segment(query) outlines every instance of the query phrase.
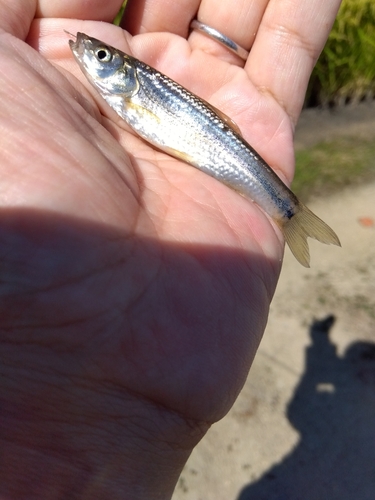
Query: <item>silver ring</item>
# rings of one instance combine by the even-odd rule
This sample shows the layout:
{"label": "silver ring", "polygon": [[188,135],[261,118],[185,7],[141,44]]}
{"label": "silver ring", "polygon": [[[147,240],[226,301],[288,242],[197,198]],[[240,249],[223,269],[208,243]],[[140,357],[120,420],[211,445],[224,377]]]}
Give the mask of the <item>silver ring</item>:
{"label": "silver ring", "polygon": [[190,25],[190,28],[197,30],[207,35],[224,46],[242,59],[246,61],[249,54],[249,52],[242,47],[237,44],[232,40],[215,29],[207,25],[202,23],[197,20],[193,20]]}

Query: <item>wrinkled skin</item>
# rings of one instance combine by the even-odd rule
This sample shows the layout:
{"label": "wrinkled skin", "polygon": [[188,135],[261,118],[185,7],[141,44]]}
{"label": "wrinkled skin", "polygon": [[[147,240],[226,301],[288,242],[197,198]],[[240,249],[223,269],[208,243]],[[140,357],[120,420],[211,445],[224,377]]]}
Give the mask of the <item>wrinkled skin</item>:
{"label": "wrinkled skin", "polygon": [[[0,399],[0,500],[74,498],[107,499],[169,499],[179,474],[191,451],[213,422],[225,415],[242,387],[266,324],[268,309],[279,274],[283,250],[282,235],[259,208],[206,175],[154,149],[136,137],[90,88],[71,55],[65,30],[90,34],[158,68],[219,108],[237,122],[243,134],[286,182],[293,174],[293,131],[302,105],[308,78],[338,9],[339,1],[307,0],[218,2],[214,0],[170,2],[163,0],[130,1],[123,31],[110,24],[122,1],[0,0],[0,169],[0,273],[0,349],[2,376]],[[188,25],[198,10],[198,17],[252,50],[246,64],[197,31],[188,35]]]}

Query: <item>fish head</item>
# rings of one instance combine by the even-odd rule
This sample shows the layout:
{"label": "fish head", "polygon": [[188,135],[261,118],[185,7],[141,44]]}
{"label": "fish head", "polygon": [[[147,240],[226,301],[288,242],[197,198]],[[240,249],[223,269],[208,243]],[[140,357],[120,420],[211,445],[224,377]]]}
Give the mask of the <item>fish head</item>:
{"label": "fish head", "polygon": [[139,89],[136,67],[133,59],[117,49],[105,44],[101,41],[82,33],[77,33],[76,40],[69,40],[69,44],[75,58],[83,72],[93,86],[101,90],[102,94],[119,95],[126,97],[130,97],[136,94]]}

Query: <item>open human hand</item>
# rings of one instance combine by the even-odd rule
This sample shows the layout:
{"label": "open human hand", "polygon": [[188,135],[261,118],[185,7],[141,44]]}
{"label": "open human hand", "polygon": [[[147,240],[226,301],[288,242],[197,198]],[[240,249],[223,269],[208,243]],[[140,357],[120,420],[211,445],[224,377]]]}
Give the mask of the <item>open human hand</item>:
{"label": "open human hand", "polygon": [[[0,471],[0,498],[23,498],[58,498],[71,491],[71,498],[168,498],[190,452],[211,424],[227,413],[243,384],[266,323],[269,306],[279,273],[283,247],[280,232],[258,207],[197,170],[154,149],[133,134],[88,85],[71,55],[65,30],[85,32],[147,62],[228,114],[239,126],[245,138],[283,178],[290,181],[293,169],[293,129],[299,115],[310,71],[328,33],[340,1],[290,1],[287,6],[276,1],[221,3],[187,0],[172,7],[166,0],[130,1],[124,26],[132,35],[110,24],[121,2],[87,2],[13,1],[11,9],[5,0],[0,0],[3,14],[0,23],[0,99],[1,213],[0,217],[1,321],[0,353],[3,371],[0,413],[0,447],[8,465]],[[252,51],[246,63],[198,32],[189,33],[189,23],[198,11],[198,17]]]}

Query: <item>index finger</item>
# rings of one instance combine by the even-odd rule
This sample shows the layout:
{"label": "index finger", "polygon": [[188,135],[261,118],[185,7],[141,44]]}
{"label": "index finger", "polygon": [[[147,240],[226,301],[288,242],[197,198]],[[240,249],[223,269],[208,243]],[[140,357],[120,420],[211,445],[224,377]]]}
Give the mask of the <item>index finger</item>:
{"label": "index finger", "polygon": [[41,18],[66,18],[88,20],[94,20],[112,22],[120,8],[122,4],[122,0],[107,0],[104,2],[101,0],[79,1],[73,0],[64,0],[63,2],[60,0],[40,0],[37,2],[36,13],[36,17]]}
{"label": "index finger", "polygon": [[191,20],[194,18],[201,0],[181,0],[177,2],[165,0],[145,0],[143,3],[138,0],[129,0],[127,5],[121,26],[133,35],[142,33],[163,32],[163,31],[179,35],[187,39]]}

